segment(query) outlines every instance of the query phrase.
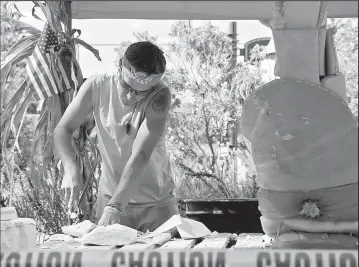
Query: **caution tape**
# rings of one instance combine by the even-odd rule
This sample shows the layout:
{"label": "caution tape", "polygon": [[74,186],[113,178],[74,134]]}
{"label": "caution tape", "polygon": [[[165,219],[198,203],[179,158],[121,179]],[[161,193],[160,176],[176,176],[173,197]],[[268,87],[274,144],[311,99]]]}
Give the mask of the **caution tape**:
{"label": "caution tape", "polygon": [[147,251],[105,250],[81,250],[77,251],[55,250],[4,251],[1,251],[1,266],[12,267],[96,267],[159,267],[272,267],[276,266],[281,267],[358,267],[358,250],[326,250],[322,251],[310,250],[259,250],[245,249],[243,250],[152,250]]}

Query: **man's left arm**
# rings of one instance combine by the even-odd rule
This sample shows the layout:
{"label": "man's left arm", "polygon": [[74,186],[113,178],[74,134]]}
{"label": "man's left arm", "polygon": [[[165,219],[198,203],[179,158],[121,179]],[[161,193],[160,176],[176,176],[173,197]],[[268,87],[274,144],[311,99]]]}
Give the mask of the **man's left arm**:
{"label": "man's left arm", "polygon": [[114,195],[109,202],[109,204],[113,204],[120,205],[122,211],[125,208],[133,196],[137,193],[136,191],[144,170],[148,163],[154,149],[161,137],[164,131],[168,114],[171,106],[171,93],[168,88],[164,88],[155,95],[146,108],[145,113],[145,118],[139,129],[139,130],[133,144],[132,153],[124,169],[119,185]]}

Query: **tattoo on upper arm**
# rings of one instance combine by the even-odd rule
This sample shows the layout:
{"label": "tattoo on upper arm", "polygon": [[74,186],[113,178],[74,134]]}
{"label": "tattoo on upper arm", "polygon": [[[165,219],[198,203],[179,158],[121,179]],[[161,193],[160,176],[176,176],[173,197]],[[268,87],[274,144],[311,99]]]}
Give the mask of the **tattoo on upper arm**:
{"label": "tattoo on upper arm", "polygon": [[168,107],[168,104],[170,96],[167,91],[162,91],[164,92],[159,92],[152,104],[152,108],[156,114],[159,114],[165,112]]}

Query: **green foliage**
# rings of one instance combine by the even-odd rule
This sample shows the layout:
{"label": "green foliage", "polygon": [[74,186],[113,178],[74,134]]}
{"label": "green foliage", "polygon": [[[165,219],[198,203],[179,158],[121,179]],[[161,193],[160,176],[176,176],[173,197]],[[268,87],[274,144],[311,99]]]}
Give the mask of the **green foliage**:
{"label": "green foliage", "polygon": [[[63,200],[63,195],[60,188],[60,182],[61,176],[56,169],[40,174],[37,168],[30,166],[31,158],[31,149],[34,138],[34,133],[38,120],[38,115],[27,115],[24,119],[21,134],[18,139],[19,146],[21,147],[21,155],[15,152],[14,165],[19,167],[14,170],[13,176],[6,170],[5,166],[2,166],[1,179],[2,197],[4,201],[3,206],[8,206],[10,198],[11,190],[13,193],[11,205],[15,207],[19,217],[31,218],[35,219],[38,232],[48,234],[60,233],[62,225],[67,223],[66,209]],[[45,175],[38,181],[40,182],[36,191],[30,177],[35,175]],[[8,141],[8,148],[12,147],[15,141],[15,137],[10,135]]]}
{"label": "green foliage", "polygon": [[[14,45],[22,38],[25,33],[11,21],[20,19],[21,14],[17,12],[15,8],[11,8],[10,1],[1,1],[1,58],[2,66],[5,59],[7,53],[11,48]],[[16,88],[18,88],[24,79],[24,62],[18,62],[9,72],[8,77],[8,81],[4,84],[2,84],[1,92],[1,113],[5,105],[9,100],[15,92]],[[5,78],[2,71],[1,76],[2,83],[4,78]]]}
{"label": "green foliage", "polygon": [[18,20],[20,18],[21,14],[15,10],[9,7],[10,1],[1,1],[1,11],[0,9],[1,15],[1,52],[5,51],[5,52],[9,50],[9,48],[17,42],[21,37],[22,32],[13,23],[9,22],[9,18]]}
{"label": "green foliage", "polygon": [[336,19],[333,24],[337,27],[337,31],[335,35],[336,47],[340,58],[342,59],[340,68],[345,76],[346,80],[347,92],[351,99],[351,103],[349,105],[358,122],[358,19]]}
{"label": "green foliage", "polygon": [[[169,46],[168,55],[173,67],[168,70],[165,80],[175,95],[181,99],[193,102],[192,114],[186,114],[173,112],[170,117],[167,138],[167,145],[174,162],[175,169],[177,166],[178,193],[187,198],[223,198],[248,196],[243,189],[248,187],[245,181],[238,183],[238,178],[234,173],[233,157],[228,155],[221,158],[221,152],[229,140],[229,124],[240,120],[241,107],[246,97],[256,88],[262,84],[261,78],[261,71],[257,62],[252,64],[236,62],[232,60],[232,46],[231,39],[224,33],[209,23],[201,27],[194,28],[184,22],[176,22],[172,28],[171,35],[174,40]],[[252,58],[259,56],[257,52]],[[187,191],[185,188],[192,189]]]}
{"label": "green foliage", "polygon": [[[53,30],[63,36],[65,41],[60,40],[61,48],[59,54],[53,54],[56,60],[61,60],[65,53],[70,56],[70,61],[62,61],[65,69],[69,69],[78,82],[75,87],[50,97],[43,101],[39,117],[31,123],[26,115],[32,99],[32,93],[27,86],[27,74],[24,70],[24,61],[32,54],[42,32],[21,22],[9,11],[2,13],[1,19],[10,25],[4,30],[4,38],[10,40],[11,47],[5,51],[1,67],[1,91],[2,95],[10,89],[14,92],[5,100],[1,110],[2,146],[1,177],[2,193],[7,196],[6,200],[2,198],[3,205],[12,205],[16,207],[20,216],[35,218],[38,224],[39,231],[48,234],[59,232],[61,225],[67,224],[66,209],[62,202],[63,197],[60,187],[62,176],[59,159],[54,146],[53,132],[65,110],[72,100],[83,80],[82,73],[75,56],[75,44],[79,44],[88,49],[100,60],[98,51],[80,39],[73,36],[78,30],[68,28],[68,19],[65,9],[65,2],[33,1],[35,5],[41,9]],[[84,183],[90,186],[83,189],[84,198],[79,207],[83,219],[90,219],[93,214],[93,204],[96,193],[97,183],[94,173],[99,164],[100,158],[96,147],[88,136],[93,127],[91,118],[88,119],[74,135],[73,143]],[[21,79],[14,79],[13,71],[17,68],[22,63]],[[14,39],[16,29],[24,33],[22,38]],[[49,218],[54,218],[55,222],[49,221]],[[33,112],[35,105],[30,105]],[[15,10],[17,6],[11,5]],[[61,20],[65,27],[61,25]]]}
{"label": "green foliage", "polygon": [[[12,183],[14,197],[11,205],[15,207],[19,217],[35,219],[38,233],[49,235],[61,232],[61,226],[65,225],[68,221],[66,211],[65,203],[63,202],[63,198],[60,186],[60,175],[54,171],[45,172],[41,174],[36,170],[26,167],[23,169],[18,169],[12,179],[6,173],[2,172],[1,182],[3,187],[8,187]],[[34,171],[36,171],[36,175],[41,175],[40,184],[36,191],[30,175],[34,175]],[[9,200],[10,196],[10,192],[7,190],[2,191],[2,198]]]}

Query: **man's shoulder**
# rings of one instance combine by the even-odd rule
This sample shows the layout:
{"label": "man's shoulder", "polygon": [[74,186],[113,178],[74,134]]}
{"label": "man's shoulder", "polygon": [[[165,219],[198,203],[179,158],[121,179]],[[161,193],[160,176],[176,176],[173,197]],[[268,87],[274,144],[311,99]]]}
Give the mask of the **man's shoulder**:
{"label": "man's shoulder", "polygon": [[93,85],[93,86],[98,87],[98,86],[102,87],[104,84],[109,82],[113,76],[113,75],[105,73],[99,73],[91,75],[88,79]]}
{"label": "man's shoulder", "polygon": [[162,83],[158,88],[154,94],[149,101],[149,102],[146,108],[146,117],[149,118],[156,118],[164,116],[168,113],[171,103],[171,94],[170,90],[166,84]]}
{"label": "man's shoulder", "polygon": [[86,82],[91,89],[93,97],[93,106],[95,107],[99,106],[101,102],[105,104],[109,96],[111,85],[111,78],[114,77],[110,75],[105,73],[98,73],[90,76],[86,81]]}
{"label": "man's shoulder", "polygon": [[111,90],[110,91],[111,86],[114,86],[113,81],[113,75],[105,73],[98,73],[90,76],[86,81],[91,88],[92,91],[95,98],[106,98],[108,94]]}
{"label": "man's shoulder", "polygon": [[162,81],[159,81],[155,86],[156,89],[159,90],[166,88],[169,92],[170,90],[166,83]]}

